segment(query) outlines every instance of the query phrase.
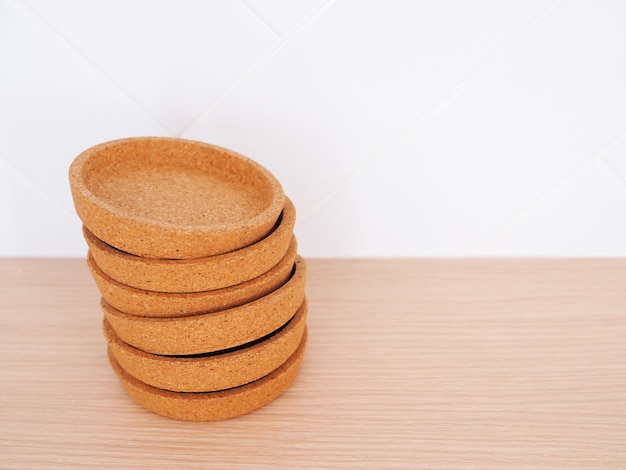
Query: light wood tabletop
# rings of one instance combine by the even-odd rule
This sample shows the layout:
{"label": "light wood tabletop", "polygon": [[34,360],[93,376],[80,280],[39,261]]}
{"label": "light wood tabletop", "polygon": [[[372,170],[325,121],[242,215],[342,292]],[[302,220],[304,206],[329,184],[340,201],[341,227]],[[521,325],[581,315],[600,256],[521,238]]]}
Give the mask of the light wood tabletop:
{"label": "light wood tabletop", "polygon": [[262,410],[231,420],[209,423],[179,422],[148,412],[129,399],[108,364],[102,331],[99,296],[83,259],[0,259],[0,469],[57,468],[446,468],[568,468],[626,468],[626,260],[308,260],[309,345],[299,376],[285,393]]}

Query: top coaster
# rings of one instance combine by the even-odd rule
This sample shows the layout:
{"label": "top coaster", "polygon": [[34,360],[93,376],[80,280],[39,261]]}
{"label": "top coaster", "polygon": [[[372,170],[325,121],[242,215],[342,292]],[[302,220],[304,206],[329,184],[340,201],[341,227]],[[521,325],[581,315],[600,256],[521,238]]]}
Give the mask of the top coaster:
{"label": "top coaster", "polygon": [[143,137],[122,139],[101,144],[84,151],[75,159],[70,168],[69,177],[76,211],[86,227],[100,239],[121,250],[143,257],[173,259],[189,259],[225,253],[247,246],[261,239],[272,230],[284,206],[285,196],[281,185],[270,172],[250,159],[229,150],[201,142],[166,137]]}

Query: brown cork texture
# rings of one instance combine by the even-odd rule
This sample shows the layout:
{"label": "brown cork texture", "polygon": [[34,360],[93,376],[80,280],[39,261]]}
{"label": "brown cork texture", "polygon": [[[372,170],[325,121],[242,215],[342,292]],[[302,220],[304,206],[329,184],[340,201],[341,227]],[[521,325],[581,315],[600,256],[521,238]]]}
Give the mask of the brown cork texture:
{"label": "brown cork texture", "polygon": [[163,355],[178,355],[201,354],[230,348],[254,341],[276,330],[294,316],[304,299],[306,272],[306,262],[298,255],[291,278],[281,287],[269,294],[251,302],[225,310],[192,316],[169,318],[154,318],[130,315],[120,312],[112,307],[102,298],[101,305],[106,318],[117,335],[121,340],[145,352]]}
{"label": "brown cork texture", "polygon": [[189,421],[215,421],[229,419],[252,412],[270,403],[285,391],[291,384],[297,375],[305,352],[307,340],[307,333],[305,328],[305,332],[297,350],[277,369],[268,375],[251,383],[239,387],[221,391],[194,393],[186,393],[167,391],[147,385],[128,374],[119,364],[110,350],[108,352],[110,362],[113,369],[127,393],[135,402],[152,412],[171,418]]}
{"label": "brown cork texture", "polygon": [[149,258],[186,259],[206,257],[236,250],[261,240],[272,230],[284,206],[285,196],[281,185],[270,172],[257,163],[235,152],[206,143],[176,138],[156,137],[141,137],[116,140],[96,145],[77,156],[69,168],[69,180],[76,211],[86,227],[97,237],[122,251]]}
{"label": "brown cork texture", "polygon": [[202,392],[222,390],[247,384],[267,375],[279,367],[294,353],[301,341],[306,324],[307,304],[306,299],[293,318],[276,332],[260,341],[226,352],[191,357],[171,356],[159,356],[143,352],[121,341],[105,319],[103,323],[103,331],[110,350],[121,367],[130,375],[142,382],[161,389],[182,392]]}
{"label": "brown cork texture", "polygon": [[280,287],[288,280],[292,272],[297,253],[297,242],[293,236],[288,251],[278,264],[265,273],[253,279],[237,285],[211,291],[187,293],[168,293],[148,291],[127,286],[112,279],[101,271],[89,252],[87,263],[93,278],[103,298],[115,309],[131,315],[154,317],[169,317],[186,316],[228,309],[255,300],[268,294]]}
{"label": "brown cork texture", "polygon": [[179,260],[142,258],[116,249],[96,237],[84,226],[83,233],[91,254],[99,268],[111,278],[125,285],[152,291],[181,293],[196,292],[219,289],[242,283],[259,276],[275,266],[284,256],[289,247],[296,219],[296,211],[291,201],[286,197],[283,210],[276,225],[270,234],[253,244],[238,250],[219,255],[195,259]]}

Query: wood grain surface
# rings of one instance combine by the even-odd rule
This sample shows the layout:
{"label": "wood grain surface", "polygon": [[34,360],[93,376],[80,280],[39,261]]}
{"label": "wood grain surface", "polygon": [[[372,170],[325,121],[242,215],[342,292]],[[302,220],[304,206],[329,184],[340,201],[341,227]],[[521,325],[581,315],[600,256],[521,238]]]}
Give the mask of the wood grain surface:
{"label": "wood grain surface", "polygon": [[59,468],[439,468],[452,469],[626,468],[626,260],[310,260],[308,285],[310,343],[300,374],[290,389],[270,405],[247,416],[216,423],[182,423],[149,413],[128,399],[107,363],[96,288],[82,259],[0,259],[0,469]]}

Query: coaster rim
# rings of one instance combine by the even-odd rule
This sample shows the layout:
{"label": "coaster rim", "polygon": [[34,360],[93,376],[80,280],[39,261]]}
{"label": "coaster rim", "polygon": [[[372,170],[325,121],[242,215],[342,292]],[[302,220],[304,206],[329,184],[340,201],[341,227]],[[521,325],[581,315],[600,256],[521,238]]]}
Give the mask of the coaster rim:
{"label": "coaster rim", "polygon": [[83,223],[82,231],[89,250],[100,269],[112,279],[125,285],[149,291],[178,293],[208,291],[233,286],[257,277],[275,266],[284,256],[288,250],[296,220],[296,210],[291,200],[285,196],[284,206],[273,230],[259,241],[242,248],[229,252],[211,256],[182,260],[146,258],[122,251],[100,239]]}
{"label": "coaster rim", "polygon": [[292,273],[294,264],[297,257],[297,240],[293,235],[287,251],[279,262],[269,270],[254,278],[238,284],[218,289],[196,292],[160,292],[141,289],[123,284],[108,276],[98,265],[90,250],[87,256],[87,265],[100,293],[107,303],[117,310],[130,315],[149,317],[180,317],[213,312],[239,306],[265,296],[279,288],[287,282]]}
{"label": "coaster rim", "polygon": [[176,392],[164,390],[148,385],[131,376],[122,368],[108,348],[107,353],[111,367],[123,387],[132,400],[147,410],[165,417],[186,421],[216,421],[229,419],[244,415],[259,409],[273,401],[288,389],[298,374],[306,349],[308,341],[308,329],[306,327],[301,341],[295,352],[278,368],[269,374],[253,382],[237,387],[225,390],[209,392]]}
{"label": "coaster rim", "polygon": [[149,317],[130,315],[116,310],[101,297],[101,309],[116,333],[124,342],[149,353],[164,355],[182,355],[199,354],[227,349],[251,342],[267,335],[287,322],[296,312],[304,300],[307,268],[303,257],[297,256],[291,278],[279,288],[263,297],[236,307],[215,312],[176,317]]}
{"label": "coaster rim", "polygon": [[198,357],[164,356],[147,353],[124,342],[117,336],[105,317],[102,325],[103,333],[108,345],[118,363],[129,375],[146,384],[160,389],[178,392],[207,392],[232,388],[247,384],[267,375],[284,363],[295,351],[300,343],[304,334],[308,309],[306,297],[295,315],[285,324],[260,342],[254,342],[250,345],[243,345],[235,350]]}

